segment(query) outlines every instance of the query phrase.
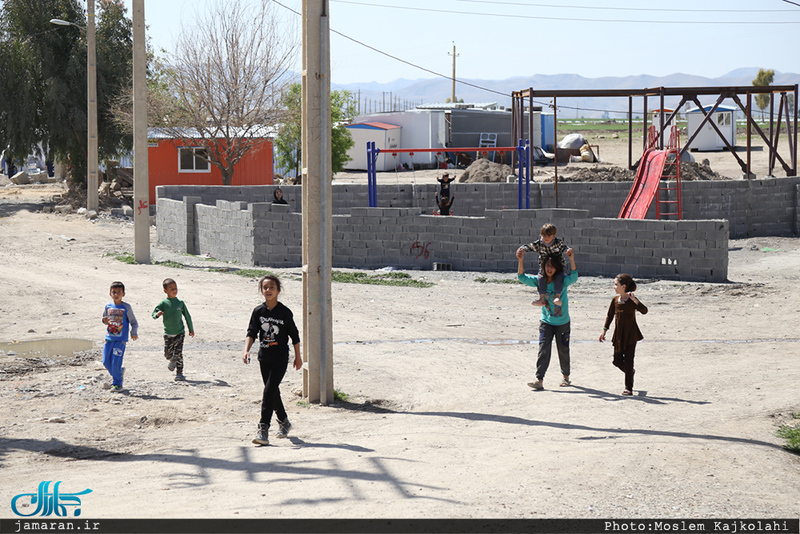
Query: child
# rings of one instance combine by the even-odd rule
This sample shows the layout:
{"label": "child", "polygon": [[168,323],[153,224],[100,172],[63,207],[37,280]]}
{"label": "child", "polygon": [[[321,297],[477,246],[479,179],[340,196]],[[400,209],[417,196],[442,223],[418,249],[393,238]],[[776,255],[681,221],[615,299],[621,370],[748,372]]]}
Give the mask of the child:
{"label": "child", "polygon": [[630,275],[621,273],[614,280],[614,288],[616,293],[611,302],[603,330],[599,338],[600,343],[604,341],[612,319],[616,322],[612,340],[614,350],[613,364],[625,373],[625,389],[621,394],[628,396],[632,395],[635,370],[634,369],[634,360],[636,343],[643,338],[636,321],[635,312],[638,311],[645,315],[649,309],[634,296],[637,285]]}
{"label": "child", "polygon": [[243,362],[248,365],[250,361],[249,351],[258,335],[259,341],[258,359],[264,387],[261,408],[261,415],[256,436],[251,442],[260,445],[269,445],[268,432],[274,411],[280,428],[276,437],[285,438],[292,427],[280,396],[279,386],[287,370],[289,353],[288,342],[290,338],[294,347],[294,369],[298,370],[303,366],[299,348],[299,334],[290,309],[278,301],[278,296],[281,290],[280,280],[274,275],[265,275],[258,282],[259,292],[265,297],[265,302],[253,309],[247,331],[243,357]]}
{"label": "child", "polygon": [[[443,198],[450,197],[450,187],[451,181],[448,173],[444,173],[441,178],[436,180],[440,183],[440,189],[439,196]],[[439,203],[437,200],[437,204]]]}
{"label": "child", "polygon": [[110,294],[112,301],[105,306],[102,321],[107,326],[103,351],[103,364],[112,376],[111,392],[122,392],[123,384],[124,369],[122,365],[129,333],[132,340],[138,340],[138,323],[130,305],[121,300],[125,295],[125,288],[123,283],[115,280],[110,287]]}
{"label": "child", "polygon": [[439,214],[444,216],[451,215],[450,210],[451,212],[452,205],[454,201],[455,195],[451,196],[444,196],[440,197],[438,193],[436,193],[435,198],[436,198],[436,202],[439,208]]}
{"label": "child", "polygon": [[274,198],[272,202],[272,204],[288,204],[288,203],[283,197],[282,189],[280,188],[276,188],[273,192],[273,196]]}
{"label": "child", "polygon": [[185,303],[177,298],[178,289],[175,280],[168,278],[163,281],[162,285],[167,298],[161,301],[152,312],[152,316],[155,320],[163,315],[165,349],[164,351],[165,357],[169,362],[168,371],[176,370],[175,381],[182,381],[186,379],[183,374],[184,366],[182,351],[185,337],[184,318],[191,337],[195,335],[192,320]]}
{"label": "child", "polygon": [[[527,251],[536,251],[539,255],[538,287],[540,299],[532,304],[538,306],[545,306],[545,299],[546,287],[544,273],[544,264],[548,256],[553,255],[569,254],[572,249],[566,246],[560,239],[556,237],[557,229],[555,225],[549,223],[542,226],[540,232],[541,238],[522,247]],[[552,300],[555,306],[561,306],[560,294],[563,288],[564,272],[561,272],[556,275],[554,282],[554,289],[556,297]]]}
{"label": "child", "polygon": [[550,291],[558,274],[562,274],[563,286],[560,295],[563,299],[563,306],[555,306],[551,307],[545,297],[545,304],[541,309],[539,329],[539,343],[536,367],[536,380],[527,384],[533,389],[538,391],[543,389],[543,380],[550,363],[553,339],[555,339],[562,376],[561,387],[571,386],[570,375],[570,344],[571,322],[569,314],[568,291],[568,286],[574,284],[578,279],[578,274],[573,252],[570,248],[567,253],[570,261],[571,271],[569,275],[563,276],[563,266],[560,254],[549,256],[545,260],[543,269],[544,273],[533,276],[527,275],[524,271],[524,261],[525,247],[519,247],[515,253],[518,260],[518,280],[526,285],[540,287],[540,283],[544,278],[546,292],[551,294],[555,290]]}

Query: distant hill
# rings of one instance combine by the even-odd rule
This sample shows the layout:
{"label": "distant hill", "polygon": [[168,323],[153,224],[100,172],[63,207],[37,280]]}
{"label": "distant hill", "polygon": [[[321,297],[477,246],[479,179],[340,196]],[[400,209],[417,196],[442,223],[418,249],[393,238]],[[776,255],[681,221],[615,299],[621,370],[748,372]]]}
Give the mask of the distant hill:
{"label": "distant hill", "polygon": [[[470,85],[456,83],[456,97],[464,102],[473,103],[495,102],[499,105],[509,107],[511,103],[511,92],[529,88],[538,90],[633,89],[663,87],[750,86],[760,68],[740,68],[716,78],[678,73],[665,76],[638,75],[622,77],[587,78],[576,74],[542,75],[521,76],[500,80],[465,79]],[[451,96],[452,82],[445,78],[411,80],[401,79],[386,83],[369,82],[340,85],[333,84],[333,89],[344,89],[360,96],[363,113],[389,111],[391,103],[441,103]],[[570,99],[558,99],[559,111],[569,117],[599,117],[604,116],[617,117],[619,113],[627,113],[628,104],[626,98],[604,98]],[[800,84],[800,74],[776,72],[773,85],[789,85]],[[634,102],[635,111],[641,111],[641,102]],[[673,102],[667,100],[666,106],[678,105],[677,99]],[[652,108],[658,105],[653,99],[648,107]],[[704,103],[713,103],[713,99],[705,99]],[[538,102],[546,107],[549,102]]]}

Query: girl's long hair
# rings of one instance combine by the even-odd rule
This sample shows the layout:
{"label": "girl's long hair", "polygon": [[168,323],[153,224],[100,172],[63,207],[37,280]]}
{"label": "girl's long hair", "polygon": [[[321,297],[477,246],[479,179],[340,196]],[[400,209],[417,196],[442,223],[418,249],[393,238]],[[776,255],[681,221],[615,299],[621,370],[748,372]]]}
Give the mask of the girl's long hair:
{"label": "girl's long hair", "polygon": [[[551,263],[555,270],[554,276],[564,272],[565,269],[561,254],[549,254],[546,258],[544,263],[545,267],[549,261]],[[546,270],[545,275],[546,277]]]}

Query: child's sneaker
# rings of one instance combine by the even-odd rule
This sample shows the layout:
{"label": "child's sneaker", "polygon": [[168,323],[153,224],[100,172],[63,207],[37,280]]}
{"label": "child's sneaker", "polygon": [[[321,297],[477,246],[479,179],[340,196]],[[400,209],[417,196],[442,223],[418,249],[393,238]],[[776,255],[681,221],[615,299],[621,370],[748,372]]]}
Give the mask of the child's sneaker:
{"label": "child's sneaker", "polygon": [[277,433],[277,438],[287,438],[288,434],[292,427],[290,422],[288,419],[282,422],[279,421],[279,429]]}
{"label": "child's sneaker", "polygon": [[259,424],[258,427],[257,433],[255,437],[252,441],[252,443],[260,445],[269,445],[269,441],[267,431],[268,433],[268,426],[263,424]]}
{"label": "child's sneaker", "polygon": [[123,390],[123,386],[113,385],[110,387],[110,391],[113,392],[120,392]]}
{"label": "child's sneaker", "polygon": [[186,380],[184,375],[182,374],[176,374],[174,380],[175,381],[184,381]]}
{"label": "child's sneaker", "polygon": [[176,363],[174,360],[170,360],[169,364],[168,365],[168,370],[170,371],[174,371],[176,368]]}
{"label": "child's sneaker", "polygon": [[534,382],[529,382],[527,385],[534,390],[543,390],[543,384],[541,380],[537,380]]}

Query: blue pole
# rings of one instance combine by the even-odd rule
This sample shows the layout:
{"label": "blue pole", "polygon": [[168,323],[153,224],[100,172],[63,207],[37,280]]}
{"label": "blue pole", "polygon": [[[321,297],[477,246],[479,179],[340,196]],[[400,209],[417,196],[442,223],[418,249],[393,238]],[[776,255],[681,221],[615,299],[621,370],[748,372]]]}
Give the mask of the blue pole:
{"label": "blue pole", "polygon": [[522,146],[523,141],[521,138],[518,143],[517,149],[518,161],[518,209],[523,209],[522,194],[523,167],[524,153]]}
{"label": "blue pole", "polygon": [[530,140],[526,140],[525,147],[526,174],[526,209],[530,209],[530,184],[531,168],[530,145]]}
{"label": "blue pole", "polygon": [[377,196],[376,187],[377,189],[376,177],[377,157],[380,151],[380,150],[375,147],[375,141],[367,141],[368,191],[368,199],[369,207],[377,207]]}

